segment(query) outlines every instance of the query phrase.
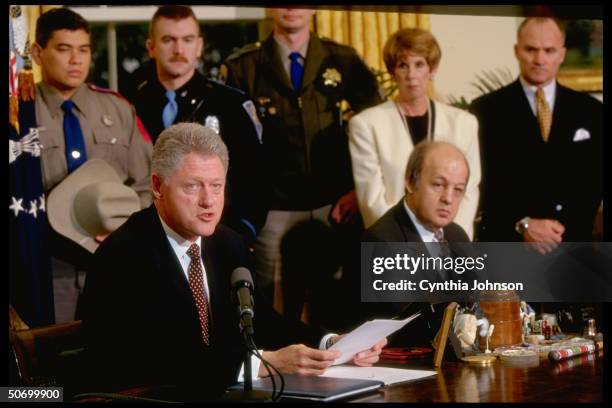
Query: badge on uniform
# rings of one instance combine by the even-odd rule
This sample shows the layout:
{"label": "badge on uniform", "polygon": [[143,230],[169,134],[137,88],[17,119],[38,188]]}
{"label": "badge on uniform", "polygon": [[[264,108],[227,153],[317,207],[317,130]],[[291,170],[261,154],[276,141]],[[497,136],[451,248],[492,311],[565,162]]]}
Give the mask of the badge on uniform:
{"label": "badge on uniform", "polygon": [[111,127],[113,124],[112,118],[111,116],[107,114],[103,114],[102,116],[102,120],[103,124],[107,126],[107,127]]}
{"label": "badge on uniform", "polygon": [[342,77],[339,71],[334,68],[327,68],[323,74],[322,75],[322,76],[324,80],[324,85],[336,87],[338,84],[342,82]]}
{"label": "badge on uniform", "polygon": [[246,100],[242,105],[245,110],[251,119],[257,132],[257,134],[260,144],[262,143],[262,138],[263,126],[260,121],[257,115],[256,109],[254,103],[250,100]]}
{"label": "badge on uniform", "polygon": [[216,116],[212,115],[205,117],[205,121],[204,126],[213,130],[219,135],[220,133],[220,124],[219,120]]}

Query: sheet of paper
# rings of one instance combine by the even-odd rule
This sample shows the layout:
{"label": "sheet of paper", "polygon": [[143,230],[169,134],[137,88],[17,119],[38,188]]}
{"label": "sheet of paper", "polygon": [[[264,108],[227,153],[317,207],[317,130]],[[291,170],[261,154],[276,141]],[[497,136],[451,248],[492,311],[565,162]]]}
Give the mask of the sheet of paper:
{"label": "sheet of paper", "polygon": [[335,360],[334,365],[339,365],[351,360],[356,353],[369,349],[379,341],[400,329],[409,322],[418,317],[422,313],[418,312],[403,320],[380,319],[372,320],[364,323],[346,335],[331,347],[330,350],[339,350],[342,354],[339,358]]}
{"label": "sheet of paper", "polygon": [[387,385],[405,381],[415,380],[431,376],[436,375],[437,371],[404,369],[381,367],[363,367],[344,365],[329,367],[322,376],[327,377],[361,379],[367,379],[383,381]]}

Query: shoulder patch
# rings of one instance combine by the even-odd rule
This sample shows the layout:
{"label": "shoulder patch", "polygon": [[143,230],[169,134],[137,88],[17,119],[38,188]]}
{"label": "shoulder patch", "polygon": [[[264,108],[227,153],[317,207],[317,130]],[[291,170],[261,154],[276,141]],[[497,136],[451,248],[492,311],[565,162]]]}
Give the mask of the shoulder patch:
{"label": "shoulder patch", "polygon": [[242,105],[248,115],[251,119],[256,130],[258,139],[260,144],[262,144],[262,138],[263,126],[260,121],[257,115],[256,109],[254,103],[250,100],[246,100]]}

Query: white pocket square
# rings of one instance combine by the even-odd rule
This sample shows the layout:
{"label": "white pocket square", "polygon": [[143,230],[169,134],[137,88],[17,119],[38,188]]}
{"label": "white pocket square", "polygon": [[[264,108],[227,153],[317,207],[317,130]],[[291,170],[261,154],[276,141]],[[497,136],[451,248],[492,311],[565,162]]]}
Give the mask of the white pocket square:
{"label": "white pocket square", "polygon": [[573,138],[573,142],[576,142],[590,139],[591,137],[590,132],[583,128],[579,128],[575,133]]}

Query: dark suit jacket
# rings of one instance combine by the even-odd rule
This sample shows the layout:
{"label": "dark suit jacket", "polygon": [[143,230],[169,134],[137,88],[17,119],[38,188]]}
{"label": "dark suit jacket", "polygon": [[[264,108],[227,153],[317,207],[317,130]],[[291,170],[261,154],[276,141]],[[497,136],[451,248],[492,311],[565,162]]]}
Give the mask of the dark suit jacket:
{"label": "dark suit jacket", "polygon": [[[478,238],[482,241],[515,241],[523,239],[514,230],[515,223],[525,216],[557,219],[565,226],[564,241],[590,241],[594,218],[602,197],[603,177],[602,159],[603,155],[602,141],[603,105],[591,96],[571,90],[558,84],[549,139],[547,143],[542,141],[537,120],[530,107],[519,80],[510,85],[474,100],[471,110],[478,117],[483,168],[482,195],[482,223]],[[579,129],[584,129],[590,133],[589,140],[573,141]]]}
{"label": "dark suit jacket", "polygon": [[[360,282],[361,274],[358,266],[351,268],[351,275],[352,311],[351,316],[358,322],[374,318],[406,317],[418,311],[422,311],[422,316],[410,323],[403,329],[389,337],[390,346],[402,346],[415,345],[428,346],[439,328],[446,303],[431,305],[427,303],[370,302],[362,302],[357,298],[360,293]],[[423,242],[414,224],[405,210],[402,198],[397,204],[390,209],[373,225],[364,234],[361,242]],[[453,253],[452,242],[470,242],[469,238],[466,232],[457,224],[452,223],[443,229],[450,246]],[[355,258],[360,259],[359,255]]]}
{"label": "dark suit jacket", "polygon": [[[373,225],[365,231],[363,242],[423,242],[414,224],[405,210],[403,202],[403,197],[399,202],[386,213]],[[470,242],[469,238],[465,231],[458,224],[452,223],[444,228],[444,232],[446,239],[450,242]]]}
{"label": "dark suit jacket", "polygon": [[[210,296],[210,346],[204,346],[196,307],[186,278],[164,232],[154,205],[134,214],[101,244],[95,255],[96,263],[95,270],[88,274],[84,293],[86,305],[84,323],[88,355],[92,372],[92,389],[102,389],[105,384],[114,389],[141,384],[164,384],[185,386],[185,398],[207,399],[219,395],[227,385],[234,383],[245,352],[239,332],[236,308],[231,301],[230,274],[235,267],[249,265],[248,251],[237,233],[220,225],[212,236],[203,238],[203,256]],[[294,343],[301,342],[317,347],[324,332],[309,328],[299,322],[289,322],[257,300],[257,295],[254,321],[257,346],[275,348]]]}

